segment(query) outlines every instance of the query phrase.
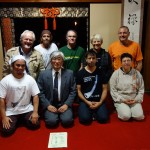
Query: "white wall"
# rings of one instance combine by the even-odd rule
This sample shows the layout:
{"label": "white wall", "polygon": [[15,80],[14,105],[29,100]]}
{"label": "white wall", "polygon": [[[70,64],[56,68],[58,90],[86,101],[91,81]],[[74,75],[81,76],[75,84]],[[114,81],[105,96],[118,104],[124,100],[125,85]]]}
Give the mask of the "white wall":
{"label": "white wall", "polygon": [[[102,35],[103,39],[103,43],[102,47],[106,49],[107,50],[109,45],[114,41],[118,39],[118,34],[117,36],[118,30],[118,29],[121,25],[121,4],[119,3],[120,4],[116,3],[118,4],[91,4],[90,7],[90,38],[93,34],[100,33]],[[90,46],[91,48],[91,45]]]}

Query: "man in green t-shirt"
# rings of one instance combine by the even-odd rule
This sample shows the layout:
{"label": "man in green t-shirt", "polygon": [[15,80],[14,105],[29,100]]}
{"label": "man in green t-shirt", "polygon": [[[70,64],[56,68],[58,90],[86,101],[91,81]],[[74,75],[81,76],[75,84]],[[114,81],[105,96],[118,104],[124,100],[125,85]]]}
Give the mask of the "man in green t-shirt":
{"label": "man in green t-shirt", "polygon": [[72,30],[68,30],[66,36],[67,41],[67,45],[61,48],[60,49],[61,53],[62,51],[65,57],[64,64],[64,68],[68,69],[73,70],[75,77],[76,75],[76,74],[78,71],[79,70],[83,67],[83,63],[85,50],[81,47],[76,44],[77,35],[76,31]]}

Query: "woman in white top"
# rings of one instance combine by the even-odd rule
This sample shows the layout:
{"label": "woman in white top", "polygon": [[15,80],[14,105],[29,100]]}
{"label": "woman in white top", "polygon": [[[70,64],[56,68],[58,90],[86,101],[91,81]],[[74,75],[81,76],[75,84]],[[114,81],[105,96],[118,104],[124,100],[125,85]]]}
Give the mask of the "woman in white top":
{"label": "woman in white top", "polygon": [[124,121],[128,121],[131,117],[132,118],[136,120],[143,120],[144,118],[144,116],[142,106],[141,104],[143,100],[144,90],[144,82],[142,76],[139,71],[133,68],[132,67],[132,55],[131,55],[128,53],[123,53],[121,56],[121,61],[122,67],[121,67],[113,73],[110,79],[110,89],[111,95],[114,101],[114,104],[116,108],[118,114],[118,118]]}

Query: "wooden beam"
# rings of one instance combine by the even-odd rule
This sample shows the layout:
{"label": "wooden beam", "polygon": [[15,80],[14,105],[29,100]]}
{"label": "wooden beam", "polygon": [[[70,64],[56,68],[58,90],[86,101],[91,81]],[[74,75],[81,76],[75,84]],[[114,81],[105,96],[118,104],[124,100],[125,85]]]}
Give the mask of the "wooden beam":
{"label": "wooden beam", "polygon": [[53,3],[57,2],[55,3],[60,2],[90,2],[91,4],[91,2],[106,3],[121,3],[122,0],[0,0],[0,2],[6,2],[6,3],[10,2],[17,3],[17,2],[21,3],[28,2],[28,3],[32,2],[30,3],[37,2],[35,3],[40,2],[40,3],[43,2],[41,3],[46,2],[50,2],[48,3],[53,2]]}

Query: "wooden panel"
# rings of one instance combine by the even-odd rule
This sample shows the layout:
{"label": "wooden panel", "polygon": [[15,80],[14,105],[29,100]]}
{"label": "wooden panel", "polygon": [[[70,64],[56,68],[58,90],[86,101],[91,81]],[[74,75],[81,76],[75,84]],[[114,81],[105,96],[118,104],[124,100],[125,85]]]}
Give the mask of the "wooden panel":
{"label": "wooden panel", "polygon": [[121,0],[0,0],[0,2],[50,2],[48,3],[53,2],[93,2],[108,3],[121,3]]}
{"label": "wooden panel", "polygon": [[145,5],[145,14],[143,26],[143,46],[142,48],[144,49],[142,49],[144,53],[144,58],[143,63],[144,61],[143,68],[143,76],[145,85],[145,89],[146,91],[150,91],[150,68],[149,70],[150,66],[150,1],[148,0],[146,0]]}

